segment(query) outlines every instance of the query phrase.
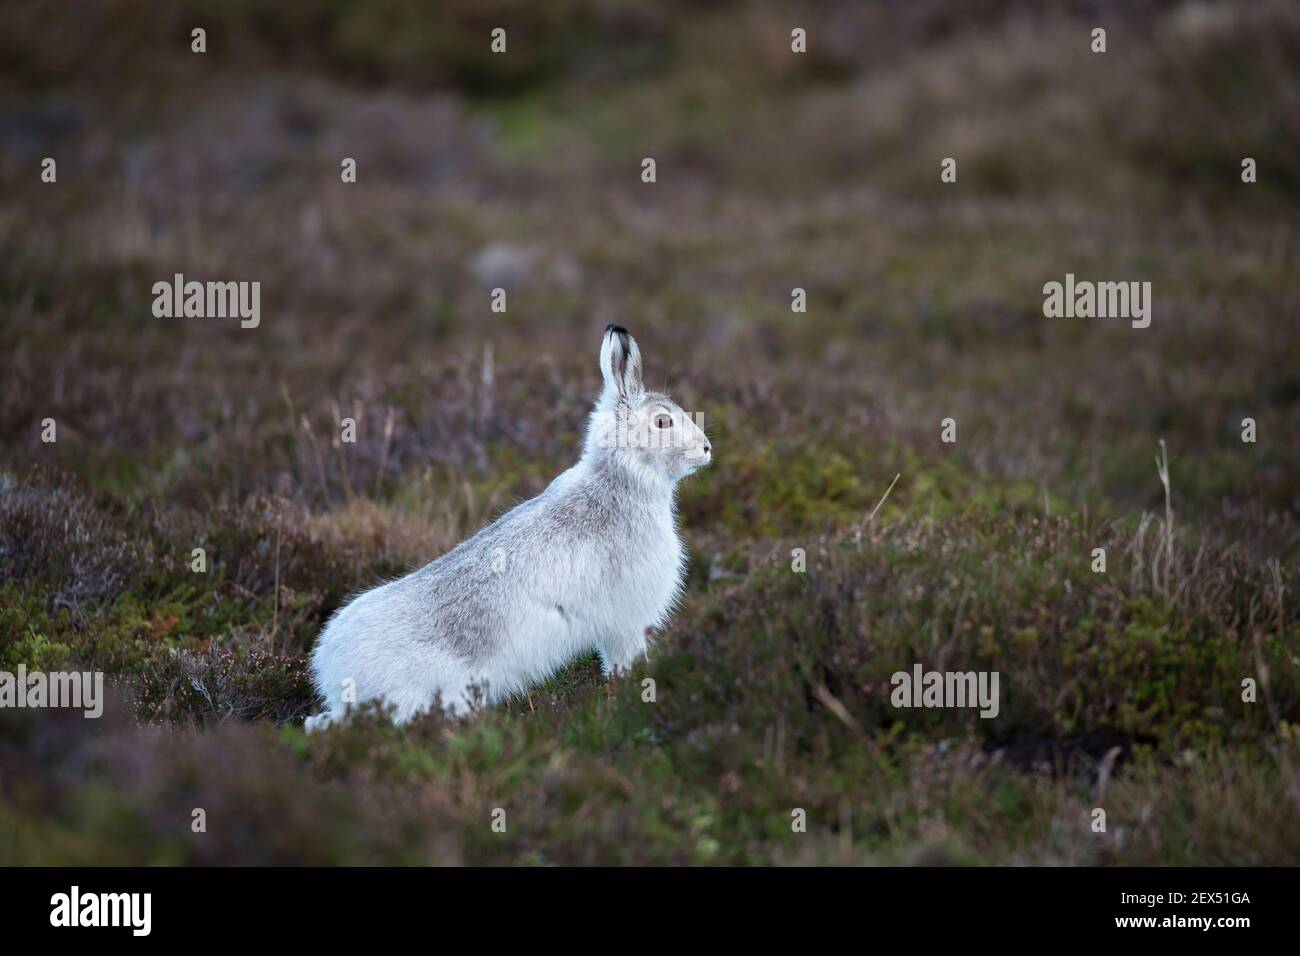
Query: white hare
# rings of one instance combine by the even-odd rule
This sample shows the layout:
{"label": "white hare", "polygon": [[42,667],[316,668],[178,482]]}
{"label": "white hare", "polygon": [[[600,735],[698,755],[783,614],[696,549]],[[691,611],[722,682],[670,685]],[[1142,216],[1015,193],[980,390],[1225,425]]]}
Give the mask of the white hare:
{"label": "white hare", "polygon": [[686,554],[676,529],[675,486],[679,480],[711,462],[711,443],[696,423],[665,395],[644,389],[639,348],[625,329],[611,325],[605,331],[599,356],[604,386],[590,415],[582,457],[536,497],[517,506],[443,556],[407,576],[362,593],[337,612],[324,629],[312,654],[313,678],[328,710],[308,720],[307,729],[319,728],[342,716],[350,703],[379,698],[393,707],[401,722],[429,708],[437,698],[452,712],[468,707],[478,687],[490,703],[520,692],[584,651],[598,650],[605,674],[634,662],[646,649],[648,631],[664,625],[682,591]]}

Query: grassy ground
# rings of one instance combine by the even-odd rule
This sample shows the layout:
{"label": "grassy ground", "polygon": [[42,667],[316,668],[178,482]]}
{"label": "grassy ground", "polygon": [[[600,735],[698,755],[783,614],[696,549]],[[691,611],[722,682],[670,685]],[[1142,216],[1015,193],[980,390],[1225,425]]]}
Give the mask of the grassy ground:
{"label": "grassy ground", "polygon": [[[56,712],[0,711],[0,861],[27,863],[1300,863],[1300,335],[1300,18],[1292,4],[1101,4],[1095,16],[1023,3],[822,5],[473,4],[432,15],[404,2],[156,5],[118,0],[98,5],[8,4],[0,24],[0,668],[103,669],[114,697],[100,722]],[[322,623],[352,591],[435,557],[572,462],[595,387],[598,331],[616,319],[639,337],[650,382],[706,416],[717,460],[681,488],[681,523],[693,560],[686,605],[633,674],[607,684],[590,657],[524,698],[456,722],[436,714],[400,729],[376,714],[309,738],[300,723],[315,707],[304,659]],[[1001,714],[892,708],[889,675],[917,664],[1000,672]],[[173,275],[262,282],[262,325],[153,317],[151,286]],[[1153,322],[1043,318],[1041,287],[1071,271],[1082,279],[1150,280]],[[510,28],[506,57],[487,53],[487,31]],[[810,31],[807,57],[788,53],[792,26]],[[189,29],[205,22],[209,53],[189,53]],[[58,157],[58,184],[38,182],[43,156]],[[508,287],[508,312],[489,311],[492,286]],[[1097,23],[1109,29],[1106,55],[1088,51]],[[359,422],[356,444],[337,440],[344,415]],[[358,182],[339,182],[343,156],[357,158]],[[958,158],[958,183],[939,182],[946,156]],[[1167,445],[1169,496],[1152,460]],[[1259,182],[1240,182],[1245,156],[1258,160]],[[639,181],[645,156],[657,159],[657,183]],[[793,287],[807,289],[807,313],[790,311]],[[1258,442],[1240,441],[1242,418],[1256,419]],[[957,443],[939,441],[945,417],[957,419]],[[210,556],[205,575],[189,568],[194,547]],[[42,419],[57,420],[57,443],[41,442]]]}

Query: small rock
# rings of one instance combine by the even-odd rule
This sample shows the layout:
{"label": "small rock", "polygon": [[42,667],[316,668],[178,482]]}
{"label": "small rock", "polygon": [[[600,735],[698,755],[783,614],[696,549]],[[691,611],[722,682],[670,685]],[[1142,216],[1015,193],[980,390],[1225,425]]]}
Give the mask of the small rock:
{"label": "small rock", "polygon": [[526,279],[531,271],[534,260],[534,253],[524,247],[503,243],[493,243],[483,248],[474,258],[471,264],[471,270],[478,281],[487,288],[508,288]]}

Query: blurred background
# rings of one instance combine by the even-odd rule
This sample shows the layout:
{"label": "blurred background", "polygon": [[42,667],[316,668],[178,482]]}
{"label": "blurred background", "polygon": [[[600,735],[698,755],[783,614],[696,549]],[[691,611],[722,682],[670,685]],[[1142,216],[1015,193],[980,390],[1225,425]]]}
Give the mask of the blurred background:
{"label": "blurred background", "polygon": [[[3,439],[12,454],[36,451],[32,418],[62,418],[61,464],[96,468],[91,478],[195,503],[264,489],[337,500],[339,474],[304,477],[278,450],[296,427],[285,401],[324,430],[332,402],[364,416],[350,480],[368,488],[428,463],[485,468],[494,444],[557,462],[570,454],[595,377],[593,340],[610,320],[642,337],[651,379],[674,385],[716,424],[732,471],[782,441],[864,483],[862,497],[834,482],[790,481],[819,501],[760,500],[728,533],[768,524],[833,525],[836,501],[853,513],[905,464],[898,451],[930,444],[940,418],[961,410],[960,455],[1001,479],[1145,500],[1152,495],[1148,461],[1157,432],[1197,460],[1182,468],[1183,490],[1296,508],[1295,208],[1300,185],[1296,12],[1286,3],[627,3],[614,0],[424,4],[400,1],[111,3],[10,3],[2,16],[5,109],[0,121],[6,316]],[[1154,326],[1139,332],[1121,321],[1043,319],[1041,286],[1070,272],[1083,278],[1152,281]],[[152,285],[174,275],[262,282],[263,326],[152,318]],[[1243,455],[1236,424],[1252,413],[1268,440]],[[57,186],[36,179],[43,156],[58,158]],[[492,346],[497,380],[481,390],[485,346]],[[1093,25],[1110,30],[1108,53],[1090,52]],[[808,30],[808,54],[790,53],[792,27]],[[507,54],[489,52],[493,26],[507,28]],[[958,159],[958,183],[940,183],[942,158]],[[490,312],[491,288],[507,288],[508,312]],[[1241,183],[1240,161],[1256,158],[1259,183]],[[207,29],[207,54],[190,52],[193,26]],[[791,313],[792,288],[808,290],[808,313]],[[642,158],[656,159],[658,183],[640,182]],[[340,182],[342,158],[357,160],[357,183]]]}
{"label": "blurred background", "polygon": [[[396,781],[497,773],[503,752],[573,779],[528,784],[518,798],[557,822],[530,850],[542,861],[772,862],[787,858],[753,822],[760,806],[824,805],[826,825],[803,859],[1103,862],[1296,862],[1282,810],[1300,808],[1295,764],[1265,761],[1300,716],[1293,593],[1300,501],[1300,7],[1290,2],[919,0],[756,2],[301,0],[10,2],[0,12],[0,664],[51,667],[85,661],[114,674],[134,716],[222,730],[181,749],[184,781],[229,761],[281,767],[279,746],[303,757],[303,773],[349,780],[365,747],[253,734],[237,718],[294,722],[313,707],[302,661],[321,623],[351,591],[435,556],[572,463],[596,387],[599,331],[615,320],[638,336],[650,383],[704,415],[716,464],[682,486],[681,519],[693,556],[690,597],[660,659],[686,688],[629,739],[691,742],[669,768],[585,730],[611,720],[593,661],[582,662],[522,710],[555,709],[521,729],[517,704],[453,747],[438,730],[365,777],[390,783],[422,829],[416,859],[487,860],[502,852],[461,832],[478,811],[464,786],[437,792],[438,823]],[[0,764],[38,774],[35,753],[61,752],[80,769],[8,800],[0,830],[61,833],[63,860],[387,860],[408,844],[339,809],[341,844],[312,832],[195,849],[164,834],[174,788],[135,794],[135,776],[95,778],[77,736],[37,723],[12,731]],[[1062,839],[1056,825],[1091,788],[984,774],[986,756],[1038,768],[1070,756],[1125,761],[1142,746],[1158,750],[1132,794],[1177,792],[1209,815],[1189,850],[1183,812],[1120,845]],[[917,660],[1004,669],[1004,720],[897,713],[883,707],[890,673]],[[152,285],[177,273],[199,280],[261,281],[261,322],[154,318]],[[1065,277],[1152,282],[1152,322],[1044,318],[1042,285]],[[593,805],[578,840],[567,800],[598,799],[621,773],[642,780],[664,779],[641,824]],[[90,793],[114,793],[131,839],[90,836]],[[1270,703],[1240,715],[1239,677],[1271,661]],[[970,744],[970,790],[954,798],[942,754],[958,739]],[[1245,748],[1192,772],[1169,755],[1226,742]],[[817,553],[806,594],[785,583],[793,547]],[[1163,438],[1172,464],[1173,527],[1152,459]],[[187,561],[197,541],[213,555],[212,575],[196,586]],[[1085,562],[1099,540],[1112,549],[1111,577],[1090,577]],[[1233,824],[1211,813],[1225,787],[1239,799]],[[748,774],[790,746],[779,780]],[[44,844],[12,837],[16,860],[42,859]],[[873,822],[844,840],[843,809]],[[293,776],[281,784],[286,805],[310,790]],[[356,445],[339,442],[341,418],[358,421]],[[957,419],[957,444],[939,442],[940,420]],[[897,473],[903,475],[872,523],[863,523]],[[57,159],[57,184],[40,182],[42,158]],[[1242,418],[1256,419],[1258,443],[1241,443]],[[957,183],[940,182],[943,158],[957,159]],[[791,53],[793,28],[807,30],[807,54]],[[507,312],[490,311],[494,287],[508,290]],[[493,28],[506,29],[507,53],[490,52]],[[807,290],[807,313],[790,311],[793,288]],[[57,444],[41,443],[44,418],[57,420]],[[1241,182],[1244,157],[1258,162],[1258,182]],[[644,157],[656,159],[657,183],[640,181]],[[342,159],[356,159],[357,182],[340,181]],[[206,30],[206,54],[191,52],[193,28]],[[1107,52],[1092,53],[1094,27],[1107,30]]]}

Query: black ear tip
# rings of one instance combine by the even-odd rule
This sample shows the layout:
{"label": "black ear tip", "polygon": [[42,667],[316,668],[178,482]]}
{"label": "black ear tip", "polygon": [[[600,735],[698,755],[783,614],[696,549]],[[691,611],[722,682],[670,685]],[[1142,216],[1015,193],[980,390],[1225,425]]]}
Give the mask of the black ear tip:
{"label": "black ear tip", "polygon": [[605,333],[606,335],[613,333],[622,336],[626,336],[629,334],[627,330],[621,326],[612,323],[606,326]]}

